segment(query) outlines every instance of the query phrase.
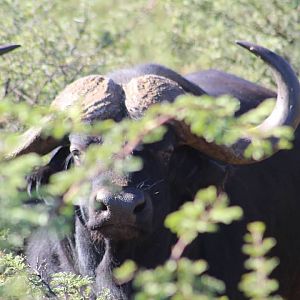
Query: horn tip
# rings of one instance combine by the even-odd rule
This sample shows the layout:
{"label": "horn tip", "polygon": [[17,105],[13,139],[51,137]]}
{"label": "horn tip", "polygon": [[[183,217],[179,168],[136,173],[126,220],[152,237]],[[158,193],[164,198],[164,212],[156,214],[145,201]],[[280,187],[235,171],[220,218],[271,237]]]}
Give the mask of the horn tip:
{"label": "horn tip", "polygon": [[271,51],[265,48],[250,42],[238,40],[234,42],[238,45],[246,49],[254,54],[258,56],[263,57],[267,56],[271,54]]}
{"label": "horn tip", "polygon": [[258,48],[258,46],[252,43],[245,41],[240,40],[236,40],[235,43],[240,46],[249,50],[249,51],[253,51],[257,49],[255,48]]}
{"label": "horn tip", "polygon": [[10,44],[12,45],[8,45],[11,46],[13,49],[18,48],[22,46],[19,44]]}
{"label": "horn tip", "polygon": [[0,45],[0,55],[1,55],[8,52],[20,47],[22,46],[18,44],[9,44],[11,45],[7,44],[9,45]]}

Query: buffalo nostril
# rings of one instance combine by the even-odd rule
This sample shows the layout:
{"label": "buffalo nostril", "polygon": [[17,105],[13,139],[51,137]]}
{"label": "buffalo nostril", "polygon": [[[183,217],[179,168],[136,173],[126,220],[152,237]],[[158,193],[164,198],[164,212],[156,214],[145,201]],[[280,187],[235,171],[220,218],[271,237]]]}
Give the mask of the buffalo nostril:
{"label": "buffalo nostril", "polygon": [[108,209],[108,208],[103,202],[100,209],[102,211],[107,211]]}
{"label": "buffalo nostril", "polygon": [[146,206],[146,202],[144,200],[144,202],[139,204],[135,207],[133,212],[136,214],[139,213],[144,210],[145,206]]}
{"label": "buffalo nostril", "polygon": [[111,193],[105,189],[99,189],[96,195],[96,198],[94,199],[95,211],[100,212],[108,211],[110,205],[109,205],[111,198]]}
{"label": "buffalo nostril", "polygon": [[106,205],[102,202],[96,202],[95,205],[95,210],[99,212],[100,211],[107,211],[108,209],[107,205]]}

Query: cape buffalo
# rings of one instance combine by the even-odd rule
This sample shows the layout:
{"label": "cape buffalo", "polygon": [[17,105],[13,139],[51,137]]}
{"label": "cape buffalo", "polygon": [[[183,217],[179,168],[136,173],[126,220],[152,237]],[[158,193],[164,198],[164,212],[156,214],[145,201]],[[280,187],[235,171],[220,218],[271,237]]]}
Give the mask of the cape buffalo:
{"label": "cape buffalo", "polygon": [[[294,147],[291,151],[276,151],[276,141],[272,140],[275,154],[258,162],[243,158],[243,151],[252,140],[241,139],[231,148],[214,145],[189,133],[187,124],[171,124],[162,141],[135,150],[133,154],[142,158],[144,163],[142,170],[121,178],[112,172],[104,172],[92,179],[92,192],[75,209],[74,232],[63,239],[43,228],[33,235],[27,247],[27,257],[30,264],[48,282],[52,273],[63,271],[92,276],[95,280],[92,291],[95,295],[108,287],[115,299],[129,299],[134,291],[131,284],[120,285],[113,279],[112,270],[126,259],[133,259],[140,268],[153,268],[167,260],[176,239],[163,225],[165,216],[180,207],[184,201],[192,200],[197,190],[212,184],[228,193],[232,204],[241,206],[244,211],[244,219],[229,226],[222,226],[218,233],[200,236],[184,254],[192,258],[205,258],[210,266],[209,273],[225,282],[229,299],[244,299],[236,287],[244,271],[243,264],[245,258],[240,250],[248,221],[259,220],[266,222],[268,233],[279,241],[272,254],[279,257],[281,263],[274,273],[280,284],[280,294],[289,299],[300,299],[300,232],[298,190],[300,186],[300,133],[296,129]],[[110,118],[118,121],[126,117],[139,118],[151,104],[166,100],[171,102],[185,92],[200,95],[207,93],[212,95],[231,94],[239,98],[245,111],[265,98],[274,97],[275,93],[231,75],[217,73],[204,84],[203,74],[182,76],[162,66],[156,65],[143,65],[132,69],[115,72],[105,77],[98,75],[87,76],[76,81],[59,94],[51,105],[59,110],[67,110],[80,98],[82,109],[82,119],[88,123]],[[246,42],[239,42],[240,45],[262,58],[275,72],[278,89],[276,105],[270,116],[255,129],[263,131],[283,125],[292,126],[295,130],[299,123],[300,88],[297,77],[287,62],[269,50]],[[51,162],[29,178],[31,187],[38,182],[46,183],[50,175],[64,169],[66,159],[72,156],[76,166],[80,165],[82,154],[90,143],[101,143],[101,137],[79,135],[72,132],[67,146],[56,140],[42,137],[40,130],[33,130],[25,144],[14,152],[13,156],[31,152],[45,154],[56,148]],[[114,193],[105,188],[104,181],[109,181],[120,188]]]}

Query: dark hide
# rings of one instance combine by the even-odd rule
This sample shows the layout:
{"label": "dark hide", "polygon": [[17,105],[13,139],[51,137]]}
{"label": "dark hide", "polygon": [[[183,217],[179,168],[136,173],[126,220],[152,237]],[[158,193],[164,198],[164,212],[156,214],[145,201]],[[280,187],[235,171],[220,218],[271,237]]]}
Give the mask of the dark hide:
{"label": "dark hide", "polygon": [[280,292],[286,299],[293,300],[300,299],[300,259],[298,254],[300,249],[300,229],[298,225],[300,204],[298,194],[298,188],[300,184],[300,159],[299,155],[300,147],[299,128],[296,133],[296,139],[293,150],[280,152],[263,162],[247,166],[228,166],[229,172],[225,184],[225,190],[228,194],[232,205],[238,205],[243,208],[244,216],[242,220],[229,226],[222,226],[220,231],[216,234],[200,237],[201,243],[198,248],[204,252],[203,256],[209,261],[210,273],[225,281],[230,299],[243,299],[236,289],[237,284],[244,270],[242,266],[245,259],[242,254],[240,249],[248,222],[259,220],[265,222],[267,230],[266,235],[274,237],[277,241],[277,245],[269,255],[280,258],[280,264],[272,275],[280,281]]}
{"label": "dark hide", "polygon": [[119,84],[124,84],[129,82],[133,78],[138,77],[144,75],[154,74],[160,76],[168,78],[176,82],[187,92],[196,95],[201,96],[207,93],[198,85],[188,80],[179,74],[170,69],[158,64],[143,64],[132,68],[120,70],[115,72],[109,73],[107,76],[115,82]]}
{"label": "dark hide", "polygon": [[[123,179],[123,184],[116,183],[122,191],[118,194],[110,194],[97,198],[91,196],[103,188],[104,180],[116,181],[113,174],[101,174],[94,180],[91,194],[75,209],[74,232],[62,239],[48,228],[44,228],[35,233],[29,242],[27,255],[30,265],[40,273],[42,278],[48,283],[52,273],[64,271],[94,277],[93,294],[99,294],[105,288],[109,288],[115,299],[130,299],[133,291],[131,283],[120,285],[113,278],[112,269],[128,259],[134,260],[140,268],[154,268],[169,258],[172,246],[177,240],[163,225],[165,216],[178,208],[186,201],[192,200],[197,190],[213,184],[228,193],[232,204],[242,206],[245,218],[228,226],[221,226],[219,233],[202,235],[186,250],[185,255],[193,259],[200,258],[206,259],[210,266],[209,273],[224,281],[227,287],[227,293],[230,299],[244,299],[237,289],[237,285],[244,271],[243,264],[245,258],[241,252],[247,222],[261,220],[267,224],[267,235],[275,237],[278,243],[271,254],[280,258],[281,264],[273,274],[280,282],[280,293],[290,300],[300,300],[300,234],[299,217],[300,203],[297,190],[300,185],[300,134],[298,129],[294,149],[290,151],[282,151],[263,162],[246,166],[233,166],[215,161],[188,147],[176,148],[176,138],[171,129],[162,142],[146,146],[141,150],[137,150],[135,154],[143,159],[144,163],[143,169]],[[124,224],[122,218],[115,218],[126,208],[124,203],[116,211],[111,202],[112,198],[126,202],[129,194],[133,198],[141,193],[144,198],[141,206],[137,205],[133,211],[128,212],[127,221],[133,226],[124,231],[124,239],[109,238],[110,229],[97,228],[97,222],[103,221],[127,228],[128,223]],[[47,167],[39,173],[39,182],[44,182],[43,175],[47,178],[51,174],[61,170],[69,156],[69,150],[56,153]],[[143,73],[148,67],[144,66],[110,75],[118,83]],[[250,99],[254,99],[260,90],[255,85],[249,90],[249,84],[241,79],[236,79],[239,83],[239,91],[245,90]],[[139,218],[144,213],[151,222],[147,229]],[[161,75],[169,70],[156,65],[149,65]],[[129,242],[127,238],[136,232],[137,227],[139,234]],[[101,208],[89,205],[98,201],[102,204]],[[236,93],[231,88],[226,91],[224,84],[224,93]],[[167,77],[174,79],[173,70]],[[275,94],[266,92],[266,96]],[[109,212],[111,218],[105,218]],[[36,183],[34,178],[32,185]]]}
{"label": "dark hide", "polygon": [[207,94],[215,97],[223,95],[230,95],[240,100],[241,106],[237,114],[242,114],[256,107],[264,100],[270,98],[276,98],[276,93],[270,90],[258,85],[236,76],[219,70],[210,69],[210,70],[201,71],[189,74],[184,77],[189,80],[198,85],[205,90]]}

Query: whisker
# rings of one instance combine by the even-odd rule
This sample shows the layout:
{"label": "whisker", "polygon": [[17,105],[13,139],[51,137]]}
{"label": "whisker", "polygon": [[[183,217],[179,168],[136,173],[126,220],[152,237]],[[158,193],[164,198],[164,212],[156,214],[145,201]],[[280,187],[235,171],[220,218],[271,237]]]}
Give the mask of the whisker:
{"label": "whisker", "polygon": [[144,190],[148,190],[152,188],[158,184],[164,181],[164,179],[160,179],[162,180],[159,180],[155,182],[151,185],[145,188],[144,189]]}
{"label": "whisker", "polygon": [[150,179],[148,178],[142,181],[138,184],[137,183],[137,188],[142,189],[146,184],[145,183]]}
{"label": "whisker", "polygon": [[27,186],[27,193],[29,197],[32,197],[32,180],[30,180]]}

